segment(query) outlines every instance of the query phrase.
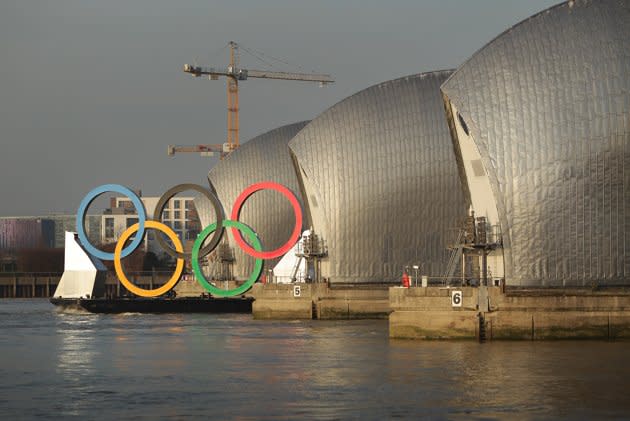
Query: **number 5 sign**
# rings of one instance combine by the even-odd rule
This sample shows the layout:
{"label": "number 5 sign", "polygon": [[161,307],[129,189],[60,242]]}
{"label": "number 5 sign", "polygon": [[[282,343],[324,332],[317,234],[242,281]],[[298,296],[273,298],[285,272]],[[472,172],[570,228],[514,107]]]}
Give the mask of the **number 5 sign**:
{"label": "number 5 sign", "polygon": [[463,296],[463,292],[460,290],[455,290],[451,291],[451,299],[452,307],[462,307]]}

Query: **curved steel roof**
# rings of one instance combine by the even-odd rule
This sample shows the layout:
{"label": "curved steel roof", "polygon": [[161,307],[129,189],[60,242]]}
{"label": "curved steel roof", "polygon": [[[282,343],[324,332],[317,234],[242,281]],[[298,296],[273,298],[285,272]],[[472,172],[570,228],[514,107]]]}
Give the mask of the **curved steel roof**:
{"label": "curved steel roof", "polygon": [[[237,196],[251,184],[263,181],[272,181],[282,184],[294,192],[297,198],[301,201],[300,194],[292,162],[287,145],[288,141],[306,125],[306,121],[280,127],[255,137],[242,145],[209,171],[208,180],[223,205],[228,219]],[[290,236],[295,220],[293,210],[287,200],[278,193],[270,191],[258,191],[247,200],[241,211],[239,219],[254,229],[263,245],[264,250],[272,250],[282,245]],[[254,259],[243,252],[236,244],[229,229],[226,233],[234,253],[233,273],[237,279],[247,278],[253,269]],[[214,213],[209,207],[201,204],[200,214],[202,221],[209,220]],[[272,269],[280,259],[264,260],[264,269]]]}
{"label": "curved steel roof", "polygon": [[296,168],[314,230],[327,244],[330,256],[322,262],[322,275],[334,282],[378,282],[399,281],[403,266],[420,264],[420,274],[443,275],[449,255],[446,245],[454,240],[455,228],[466,214],[466,206],[459,179],[439,88],[452,71],[439,71],[410,76],[382,83],[363,90],[333,106],[308,124],[288,145],[295,157]]}
{"label": "curved steel roof", "polygon": [[[470,130],[491,184],[504,237],[506,281],[516,285],[588,285],[594,282],[614,284],[630,281],[630,123],[630,2],[615,0],[569,1],[537,14],[506,31],[477,52],[442,85],[446,106],[454,105]],[[454,118],[450,115],[449,124],[454,127]],[[457,146],[457,132],[453,129],[453,135]]]}

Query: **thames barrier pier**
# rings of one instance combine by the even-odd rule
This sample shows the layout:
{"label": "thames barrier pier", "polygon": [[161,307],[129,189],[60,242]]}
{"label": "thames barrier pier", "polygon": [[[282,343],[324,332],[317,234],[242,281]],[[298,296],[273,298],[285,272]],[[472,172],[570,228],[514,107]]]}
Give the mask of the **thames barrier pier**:
{"label": "thames barrier pier", "polygon": [[389,302],[392,312],[389,318],[389,335],[393,338],[418,339],[448,339],[495,340],[499,339],[532,340],[559,339],[604,339],[609,340],[630,338],[630,290],[621,288],[597,290],[570,288],[503,291],[501,287],[466,287],[456,288],[434,287],[402,288],[396,287],[389,290]]}
{"label": "thames barrier pier", "polygon": [[388,296],[388,291],[386,287],[376,288],[364,288],[336,286],[332,287],[324,283],[304,283],[300,284],[255,284],[250,294],[255,298],[252,310],[254,319],[334,319],[338,320],[349,319],[383,319],[388,317],[390,310]]}

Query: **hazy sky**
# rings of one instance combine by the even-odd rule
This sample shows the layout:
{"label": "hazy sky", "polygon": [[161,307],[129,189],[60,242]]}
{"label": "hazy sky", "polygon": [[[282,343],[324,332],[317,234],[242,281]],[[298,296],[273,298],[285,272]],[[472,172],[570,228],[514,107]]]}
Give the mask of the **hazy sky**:
{"label": "hazy sky", "polygon": [[[302,67],[304,71],[330,73],[338,82],[322,89],[315,84],[283,81],[249,80],[241,84],[241,142],[280,125],[310,119],[348,95],[379,82],[414,73],[455,67],[506,28],[559,1],[529,0],[324,1],[81,0],[1,0],[0,5],[0,216],[63,212],[74,213],[82,197],[91,189],[103,183],[118,183],[142,190],[144,195],[159,195],[171,186],[182,182],[207,183],[206,174],[217,159],[188,154],[167,157],[167,144],[224,143],[226,135],[226,80],[195,79],[181,70],[184,63],[221,66],[227,64],[227,50],[220,51],[231,40]],[[243,54],[242,67],[264,68],[263,64]],[[297,66],[275,68],[299,72]]]}

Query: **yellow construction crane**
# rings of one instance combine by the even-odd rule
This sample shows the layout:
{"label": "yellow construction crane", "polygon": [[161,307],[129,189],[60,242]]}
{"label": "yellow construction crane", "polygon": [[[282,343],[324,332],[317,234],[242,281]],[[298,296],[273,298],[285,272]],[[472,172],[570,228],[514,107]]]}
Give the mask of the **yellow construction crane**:
{"label": "yellow construction crane", "polygon": [[189,73],[196,77],[207,76],[211,80],[216,80],[221,76],[225,76],[227,80],[227,108],[228,112],[227,123],[227,141],[223,144],[207,144],[187,146],[179,145],[168,145],[168,155],[171,156],[179,152],[196,152],[204,156],[212,156],[218,153],[222,158],[239,147],[239,114],[238,83],[249,78],[257,78],[317,82],[323,85],[334,82],[328,74],[295,73],[246,69],[239,68],[238,55],[238,44],[230,40],[228,45],[230,49],[230,63],[227,68],[211,68],[184,64],[184,72]]}

